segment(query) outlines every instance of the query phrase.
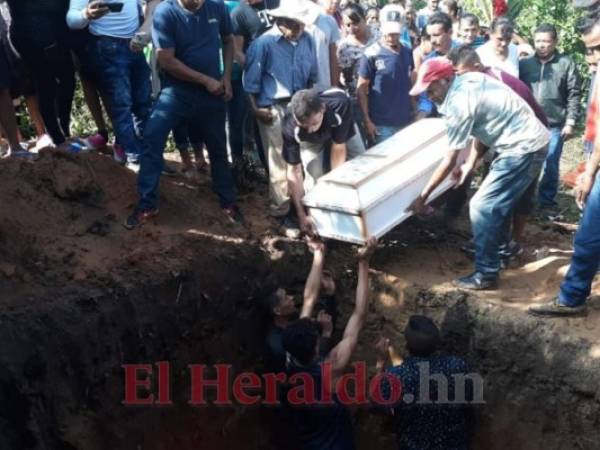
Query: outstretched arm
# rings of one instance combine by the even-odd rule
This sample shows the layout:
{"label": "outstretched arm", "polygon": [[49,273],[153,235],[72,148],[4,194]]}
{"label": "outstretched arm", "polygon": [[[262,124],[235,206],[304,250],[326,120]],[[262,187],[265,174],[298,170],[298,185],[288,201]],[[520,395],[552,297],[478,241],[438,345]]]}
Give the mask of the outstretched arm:
{"label": "outstretched arm", "polygon": [[325,246],[322,242],[312,238],[308,238],[308,246],[312,249],[314,254],[312,267],[305,286],[304,295],[304,300],[300,318],[311,317],[317,300],[318,299],[322,282],[322,278],[325,256]]}
{"label": "outstretched arm", "polygon": [[352,354],[357,344],[359,334],[363,326],[367,313],[369,297],[369,261],[377,245],[377,240],[374,238],[370,238],[365,246],[360,249],[358,256],[359,260],[358,267],[358,281],[356,293],[356,301],[355,308],[346,326],[342,340],[333,348],[329,355],[328,360],[332,365],[333,374],[338,374],[346,368],[349,363]]}

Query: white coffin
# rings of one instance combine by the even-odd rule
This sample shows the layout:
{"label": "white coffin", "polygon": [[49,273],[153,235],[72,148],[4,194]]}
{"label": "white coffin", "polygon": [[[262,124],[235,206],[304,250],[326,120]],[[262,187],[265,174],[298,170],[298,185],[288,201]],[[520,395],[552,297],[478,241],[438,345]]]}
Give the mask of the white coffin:
{"label": "white coffin", "polygon": [[[443,119],[423,119],[402,130],[386,141],[370,149],[366,153],[347,162],[319,179],[314,188],[304,197],[303,201],[315,223],[319,236],[360,244],[364,243],[369,236],[380,237],[413,214],[406,210],[419,195],[446,154],[448,149],[447,138]],[[432,201],[453,186],[450,175],[432,194],[428,201]],[[458,165],[463,164],[469,150],[464,150],[459,157]]]}

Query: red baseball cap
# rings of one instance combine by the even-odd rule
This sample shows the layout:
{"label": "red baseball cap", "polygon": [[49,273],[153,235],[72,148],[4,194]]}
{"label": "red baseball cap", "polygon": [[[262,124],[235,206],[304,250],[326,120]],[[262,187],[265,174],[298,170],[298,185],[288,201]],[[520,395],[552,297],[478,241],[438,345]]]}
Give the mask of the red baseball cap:
{"label": "red baseball cap", "polygon": [[426,91],[430,84],[435,81],[451,77],[455,72],[452,63],[444,57],[435,57],[425,61],[421,66],[418,72],[417,80],[410,92],[410,96],[417,96]]}

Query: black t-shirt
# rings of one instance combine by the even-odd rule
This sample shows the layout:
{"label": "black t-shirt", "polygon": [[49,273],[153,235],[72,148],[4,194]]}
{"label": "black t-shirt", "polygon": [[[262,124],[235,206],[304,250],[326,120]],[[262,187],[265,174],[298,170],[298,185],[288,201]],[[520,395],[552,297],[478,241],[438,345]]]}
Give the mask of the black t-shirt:
{"label": "black t-shirt", "polygon": [[283,347],[283,333],[284,329],[273,324],[269,329],[266,336],[265,361],[265,365],[268,372],[277,373],[285,371],[286,353]]}
{"label": "black t-shirt", "polygon": [[25,39],[31,42],[41,45],[48,45],[56,41],[61,41],[66,38],[66,34],[68,30],[66,22],[66,16],[69,6],[69,0],[7,0],[12,20],[11,27],[11,33],[21,39]]}
{"label": "black t-shirt", "polygon": [[[353,429],[349,411],[346,406],[342,405],[334,392],[332,396],[333,403],[324,405],[290,405],[290,417],[302,450],[354,450]],[[306,367],[297,366],[292,362],[287,370],[288,379],[292,376],[299,373],[308,373],[314,384],[313,398],[322,402],[322,381],[320,364],[316,364]],[[308,385],[304,385],[307,390]]]}
{"label": "black t-shirt", "polygon": [[321,127],[315,133],[309,133],[302,128],[298,126],[290,110],[288,110],[284,118],[283,129],[283,157],[288,164],[296,165],[301,163],[300,148],[300,142],[306,142],[316,144],[322,144],[326,145],[332,142],[340,144],[345,143],[355,135],[353,114],[350,98],[340,89],[334,88],[322,92],[320,95],[321,99],[325,105],[326,109]]}
{"label": "black t-shirt", "polygon": [[267,10],[279,7],[279,0],[266,0],[256,5],[249,5],[243,1],[231,12],[231,18],[234,34],[240,36],[244,36],[244,53],[252,42],[273,26],[273,21],[268,15]]}

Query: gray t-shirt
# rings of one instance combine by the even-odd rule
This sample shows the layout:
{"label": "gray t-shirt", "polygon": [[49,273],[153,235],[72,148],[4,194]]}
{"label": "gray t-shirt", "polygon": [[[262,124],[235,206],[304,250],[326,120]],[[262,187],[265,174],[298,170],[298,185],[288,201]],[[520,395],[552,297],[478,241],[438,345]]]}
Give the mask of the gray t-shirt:
{"label": "gray t-shirt", "polygon": [[334,18],[326,14],[320,14],[314,24],[306,28],[307,33],[314,39],[317,58],[318,72],[317,83],[313,87],[321,91],[329,88],[332,86],[331,82],[329,52],[329,48],[330,44],[336,44],[341,38],[341,33]]}
{"label": "gray t-shirt", "polygon": [[465,148],[469,143],[471,136],[477,138],[492,151],[501,155],[521,155],[538,151],[549,143],[550,135],[548,130],[539,120],[529,105],[508,87],[500,82],[482,73],[467,73],[455,78],[442,105],[438,109],[446,121],[449,145],[450,150],[459,150]]}

